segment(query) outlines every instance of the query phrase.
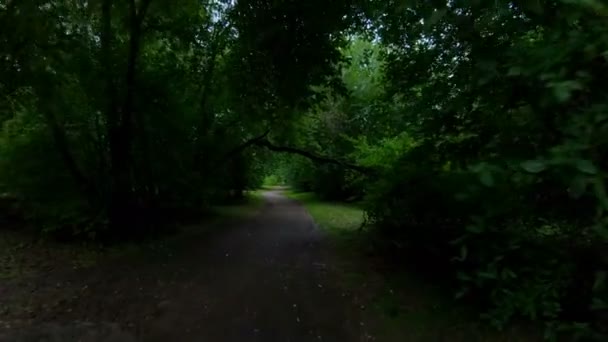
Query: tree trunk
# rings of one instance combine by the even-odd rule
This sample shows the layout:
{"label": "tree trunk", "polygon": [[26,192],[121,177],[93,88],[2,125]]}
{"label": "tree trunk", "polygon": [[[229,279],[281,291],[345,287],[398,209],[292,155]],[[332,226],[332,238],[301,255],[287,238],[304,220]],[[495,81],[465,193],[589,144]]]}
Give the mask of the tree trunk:
{"label": "tree trunk", "polygon": [[[139,54],[143,19],[151,0],[144,0],[138,13],[134,0],[131,0],[130,6],[129,45],[127,67],[125,78],[126,92],[122,106],[117,109],[115,105],[111,105],[108,111],[108,133],[110,142],[111,182],[111,190],[109,200],[109,216],[110,224],[113,229],[118,229],[123,227],[132,231],[139,222],[139,211],[135,201],[134,193],[132,149],[133,145],[134,107],[134,98],[136,90],[136,73],[137,61]],[[111,0],[106,0],[103,5],[104,27],[110,30]],[[106,35],[105,53],[109,53],[109,43],[110,35]]]}
{"label": "tree trunk", "polygon": [[49,109],[44,111],[47,123],[51,129],[52,134],[55,145],[65,165],[80,191],[87,201],[93,206],[96,201],[96,194],[92,185],[80,169],[69,146],[68,140],[64,128],[60,125],[55,116]]}

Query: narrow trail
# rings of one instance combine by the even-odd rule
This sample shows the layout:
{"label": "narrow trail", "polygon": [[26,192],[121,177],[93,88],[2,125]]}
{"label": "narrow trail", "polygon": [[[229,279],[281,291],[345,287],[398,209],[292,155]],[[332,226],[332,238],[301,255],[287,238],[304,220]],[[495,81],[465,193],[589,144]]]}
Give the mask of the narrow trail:
{"label": "narrow trail", "polygon": [[[278,191],[264,192],[264,206],[256,216],[243,222],[231,225],[201,241],[188,241],[178,255],[161,262],[149,261],[132,265],[115,265],[109,270],[92,270],[72,276],[58,287],[52,285],[57,279],[47,278],[47,284],[37,284],[33,292],[30,283],[21,285],[13,295],[27,295],[34,306],[34,317],[28,317],[30,326],[23,326],[18,329],[5,326],[3,335],[0,325],[0,341],[36,341],[46,336],[51,341],[207,341],[211,342],[276,341],[286,342],[309,341],[372,341],[362,317],[363,313],[352,294],[338,287],[330,250],[305,209],[297,203],[285,197]],[[42,301],[49,296],[66,297],[51,308],[36,306],[37,298]]]}

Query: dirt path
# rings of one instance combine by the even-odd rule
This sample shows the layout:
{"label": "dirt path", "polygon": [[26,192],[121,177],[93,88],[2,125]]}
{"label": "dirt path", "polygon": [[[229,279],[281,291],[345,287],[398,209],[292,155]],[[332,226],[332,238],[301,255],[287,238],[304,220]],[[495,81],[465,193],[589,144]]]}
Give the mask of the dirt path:
{"label": "dirt path", "polygon": [[36,341],[46,337],[48,341],[239,341],[289,342],[304,341],[371,341],[360,307],[350,294],[339,288],[332,267],[332,254],[304,208],[275,191],[264,193],[265,203],[259,214],[245,222],[226,227],[219,233],[185,242],[176,255],[170,257],[102,267],[75,274],[55,275],[5,286],[4,294],[0,283],[0,341]]}

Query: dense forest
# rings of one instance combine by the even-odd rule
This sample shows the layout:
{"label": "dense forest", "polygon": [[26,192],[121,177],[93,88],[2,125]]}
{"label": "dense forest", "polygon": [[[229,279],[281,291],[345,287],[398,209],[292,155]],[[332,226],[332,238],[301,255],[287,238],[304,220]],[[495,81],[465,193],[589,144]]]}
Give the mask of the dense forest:
{"label": "dense forest", "polygon": [[215,204],[238,200],[246,190],[258,188],[269,174],[298,189],[313,191],[327,200],[363,202],[366,218],[362,231],[382,254],[399,264],[413,259],[425,264],[435,280],[445,282],[461,300],[478,305],[487,321],[498,328],[520,319],[544,322],[548,338],[563,332],[586,338],[598,337],[608,327],[608,185],[608,101],[604,81],[608,74],[608,4],[598,0],[481,1],[477,0],[307,0],[129,0],[0,0],[0,179],[3,219],[20,217],[41,234],[69,240],[93,239],[108,242],[141,238],[172,227],[174,222],[203,214]]}

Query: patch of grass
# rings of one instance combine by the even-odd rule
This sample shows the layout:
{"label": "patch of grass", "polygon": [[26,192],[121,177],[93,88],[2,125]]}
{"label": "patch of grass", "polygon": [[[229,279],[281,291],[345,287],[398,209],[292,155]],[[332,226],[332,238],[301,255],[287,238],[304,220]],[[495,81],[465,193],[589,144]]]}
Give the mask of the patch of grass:
{"label": "patch of grass", "polygon": [[337,202],[332,202],[320,200],[314,193],[306,192],[299,192],[287,189],[283,192],[286,196],[299,202],[305,207],[317,226],[329,237],[329,241],[338,252],[343,259],[341,267],[346,279],[352,280],[352,283],[356,283],[360,277],[360,273],[351,265],[353,259],[361,258],[361,253],[371,248],[365,241],[364,237],[365,233],[360,229],[364,221],[364,211],[359,205]]}
{"label": "patch of grass", "polygon": [[358,232],[364,221],[364,211],[355,205],[336,202],[328,202],[319,200],[313,193],[305,192],[296,192],[289,190],[285,192],[288,197],[298,201],[303,204],[318,225],[327,232],[331,234],[343,237]]}

